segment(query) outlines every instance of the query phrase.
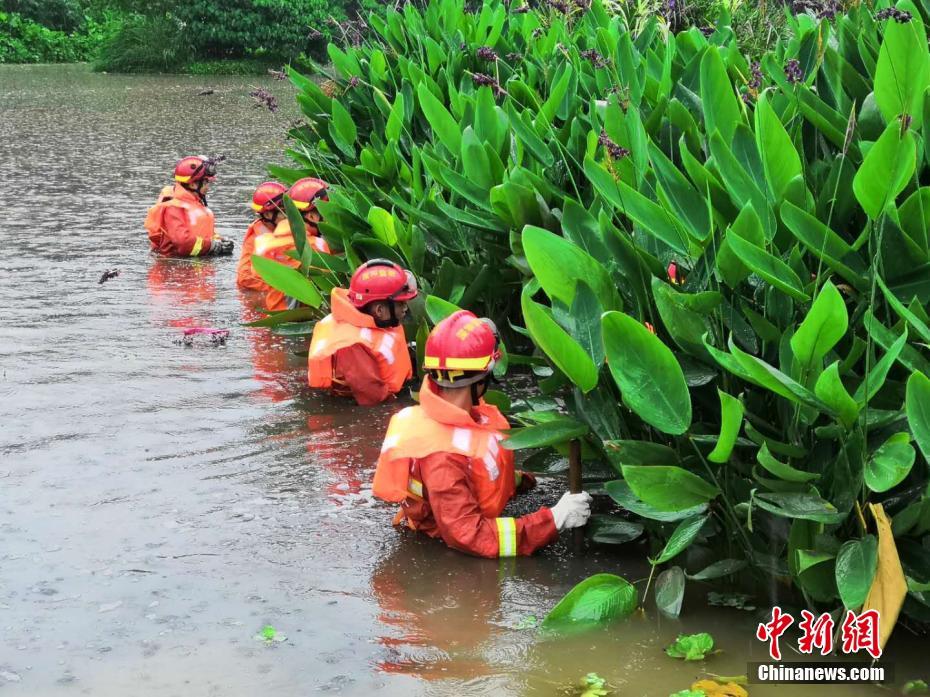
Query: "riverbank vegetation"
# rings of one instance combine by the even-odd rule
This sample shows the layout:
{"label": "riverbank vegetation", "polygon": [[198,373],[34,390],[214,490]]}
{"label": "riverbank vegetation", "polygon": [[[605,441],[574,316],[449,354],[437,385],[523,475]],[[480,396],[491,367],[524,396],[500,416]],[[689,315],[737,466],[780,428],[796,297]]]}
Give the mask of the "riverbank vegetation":
{"label": "riverbank vegetation", "polygon": [[193,72],[199,74],[258,73],[290,63],[304,64],[308,55],[321,54],[328,40],[347,41],[347,32],[353,32],[351,17],[378,6],[377,0],[345,0],[331,4],[322,0],[236,0],[228,3],[215,0],[162,0],[155,2],[125,0],[1,0],[0,24],[6,30],[0,34],[0,62],[12,63],[92,61],[97,70],[123,72]]}
{"label": "riverbank vegetation", "polygon": [[[459,305],[492,317],[504,328],[507,357],[499,369],[533,374],[539,395],[512,402],[499,392],[491,397],[524,427],[513,432],[510,448],[548,448],[525,465],[550,474],[564,470],[568,440],[580,440],[588,485],[612,505],[588,527],[597,544],[643,544],[654,573],[636,591],[666,613],[679,614],[686,586],[711,583],[756,595],[759,606],[779,602],[828,611],[877,607],[886,639],[901,606],[911,629],[930,621],[930,505],[927,461],[930,454],[930,243],[926,234],[930,217],[930,57],[925,26],[928,7],[908,0],[844,6],[833,2],[782,9],[782,27],[753,59],[725,7],[710,26],[669,23],[655,13],[638,19],[593,0],[552,0],[539,8],[490,0],[472,13],[458,0],[434,0],[422,11],[412,5],[369,19],[372,31],[359,46],[328,46],[331,67],[291,73],[305,121],[291,132],[294,169],[271,168],[284,181],[315,174],[335,184],[320,230],[345,257],[319,256],[299,239],[301,272],[268,262],[256,267],[275,285],[311,307],[261,319],[260,324],[290,333],[308,331],[331,289],[360,258],[391,257],[417,272],[427,295],[417,334],[421,348],[428,327]],[[585,592],[571,597],[588,619],[630,610],[628,586],[605,574],[593,587],[594,613],[584,611]]]}

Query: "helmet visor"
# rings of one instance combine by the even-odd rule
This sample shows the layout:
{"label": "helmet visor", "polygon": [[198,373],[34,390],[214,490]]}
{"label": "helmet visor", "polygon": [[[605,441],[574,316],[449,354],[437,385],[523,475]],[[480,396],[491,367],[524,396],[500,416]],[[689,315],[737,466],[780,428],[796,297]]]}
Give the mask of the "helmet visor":
{"label": "helmet visor", "polygon": [[418,286],[415,276],[409,270],[405,270],[405,283],[401,288],[392,295],[392,299],[402,301],[406,301],[411,300],[417,296],[418,292]]}

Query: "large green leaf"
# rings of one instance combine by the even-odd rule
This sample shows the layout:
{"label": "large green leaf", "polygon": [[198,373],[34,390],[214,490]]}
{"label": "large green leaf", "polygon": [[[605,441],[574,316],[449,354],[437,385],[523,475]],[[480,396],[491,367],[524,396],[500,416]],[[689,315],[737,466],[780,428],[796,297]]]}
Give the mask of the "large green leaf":
{"label": "large green leaf", "polygon": [[295,269],[270,259],[256,255],[252,255],[252,264],[255,271],[264,281],[287,296],[295,299],[313,308],[318,308],[324,299],[311,281]]}
{"label": "large green leaf", "polygon": [[433,295],[428,295],[425,302],[425,307],[427,315],[432,323],[435,325],[461,308],[455,304]]}
{"label": "large green leaf", "polygon": [[911,126],[918,129],[922,122],[924,93],[930,82],[930,62],[926,35],[921,20],[900,23],[894,20],[886,20],[884,30],[884,37],[879,54],[874,76],[874,88],[875,100],[886,123],[898,129],[898,117],[905,114],[911,117]]}
{"label": "large green leaf", "polygon": [[902,482],[909,474],[913,466],[916,455],[913,447],[909,441],[909,434],[905,432],[891,436],[873,452],[866,465],[864,475],[866,484],[872,492],[881,493],[893,488]]}
{"label": "large green leaf", "polygon": [[625,480],[635,495],[642,501],[660,511],[675,512],[707,503],[721,493],[719,489],[702,478],[682,468],[674,466],[645,466],[623,465],[622,470]]}
{"label": "large green leaf", "polygon": [[860,410],[860,405],[849,393],[846,389],[839,374],[840,361],[836,361],[829,366],[818,378],[815,385],[815,394],[820,399],[837,414],[847,428],[851,427],[858,417]]}
{"label": "large green leaf", "polygon": [[334,142],[341,151],[351,158],[355,158],[355,145],[357,137],[357,130],[354,122],[348,111],[339,101],[334,99],[332,102],[332,119],[329,131]]}
{"label": "large green leaf", "polygon": [[307,237],[306,226],[306,222],[300,211],[289,196],[285,195],[284,200],[285,211],[294,240],[298,258],[302,258],[306,250],[306,243]]}
{"label": "large green leaf", "polygon": [[835,232],[816,218],[789,201],[784,201],[781,207],[781,217],[785,224],[794,234],[797,239],[811,252],[858,290],[862,291],[867,287],[861,274],[847,263],[848,257],[853,254],[853,249]]}
{"label": "large green leaf", "polygon": [[909,427],[925,459],[930,461],[930,378],[923,374],[915,371],[911,375],[907,382],[905,404]]}
{"label": "large green leaf", "polygon": [[527,226],[523,229],[522,238],[523,248],[527,261],[546,293],[551,299],[560,301],[568,307],[572,306],[575,296],[575,286],[580,281],[584,282],[593,290],[604,309],[613,309],[617,307],[618,301],[615,288],[606,269],[595,259],[582,249],[565,238],[535,226]]}
{"label": "large green leaf", "polygon": [[916,330],[922,339],[926,342],[930,342],[930,327],[919,317],[904,305],[890,289],[886,285],[881,276],[876,275],[875,280],[891,308],[912,327]]}
{"label": "large green leaf", "polygon": [[707,504],[703,503],[678,511],[661,511],[638,499],[625,480],[616,480],[609,482],[605,485],[605,490],[612,499],[623,508],[640,517],[661,522],[675,522],[704,513],[707,509]]}
{"label": "large green leaf", "polygon": [[832,504],[813,493],[759,493],[755,495],[754,501],[756,505],[778,516],[791,519],[800,519],[826,523],[837,523],[843,520],[846,514],[836,509]]}
{"label": "large green leaf", "polygon": [[888,125],[879,139],[870,149],[853,180],[853,190],[858,201],[870,218],[874,220],[878,218],[886,207],[891,204],[907,184],[914,172],[916,164],[916,145],[912,132],[906,131],[902,136],[900,124],[893,123]]}
{"label": "large green leaf", "polygon": [[727,145],[731,142],[736,125],[742,120],[742,113],[731,81],[727,74],[726,66],[716,46],[711,45],[705,52],[700,64],[700,77],[701,101],[704,108],[704,117],[708,135],[718,130]]}
{"label": "large green leaf", "polygon": [[710,516],[696,516],[696,517],[682,521],[673,532],[662,551],[656,559],[650,561],[655,565],[667,562],[682,552],[694,541],[709,517]]}
{"label": "large green leaf", "polygon": [[397,244],[397,236],[394,218],[390,212],[382,208],[373,205],[369,210],[367,219],[377,239],[387,245],[392,246]]}
{"label": "large green leaf", "polygon": [[812,304],[810,309],[790,341],[791,348],[801,367],[811,369],[821,367],[823,359],[845,334],[848,327],[848,313],[842,297],[834,285],[828,280],[823,286]]}
{"label": "large green leaf", "polygon": [[543,447],[558,444],[582,437],[588,433],[588,427],[583,423],[567,417],[559,417],[541,424],[509,430],[506,438],[501,444],[506,448],[512,450]]}
{"label": "large green leaf", "polygon": [[888,373],[898,359],[907,342],[908,334],[906,325],[902,333],[887,350],[880,360],[870,367],[852,398],[860,404],[865,405],[877,394],[884,384]]}
{"label": "large green leaf", "polygon": [[676,435],[684,433],[691,424],[692,410],[690,396],[683,372],[673,353],[641,323],[629,316],[619,312],[608,312],[602,316],[602,328],[605,351],[610,372],[619,388],[624,403],[646,422],[662,432]]}
{"label": "large green leaf", "polygon": [[461,130],[457,122],[442,103],[433,95],[424,81],[418,85],[417,94],[421,109],[426,117],[435,136],[450,152],[456,155],[461,152]]}
{"label": "large green leaf", "polygon": [[645,232],[661,241],[677,252],[686,256],[690,250],[687,237],[671,213],[622,181],[614,179],[610,172],[590,158],[586,158],[584,164],[585,174],[598,191],[607,201],[640,226]]}
{"label": "large green leaf", "polygon": [[800,157],[791,139],[770,103],[767,92],[764,92],[757,101],[755,111],[755,132],[757,145],[762,159],[767,182],[770,190],[776,200],[781,199],[793,178],[803,175]]}
{"label": "large green leaf", "polygon": [[403,93],[399,91],[396,95],[394,103],[392,106],[385,128],[385,133],[389,141],[398,141],[404,129],[404,120],[405,106]]}
{"label": "large green leaf", "polygon": [[561,633],[569,631],[592,629],[628,616],[635,610],[638,599],[636,588],[621,577],[611,574],[603,573],[591,576],[572,588],[547,615],[542,622],[542,628],[548,631]]}
{"label": "large green leaf", "polygon": [[805,292],[800,279],[790,266],[764,249],[741,237],[731,228],[725,239],[741,262],[751,270],[773,286],[796,300],[804,302],[810,300],[809,295]]}
{"label": "large green leaf", "polygon": [[818,479],[820,475],[816,473],[800,471],[776,459],[769,451],[767,445],[763,444],[757,455],[757,459],[760,465],[773,475],[784,481],[799,483],[809,482]]}
{"label": "large green leaf", "polygon": [[718,394],[721,406],[721,423],[720,434],[714,448],[708,456],[708,460],[717,463],[724,463],[729,459],[738,436],[744,413],[743,403],[738,399],[718,389]]}
{"label": "large green leaf", "polygon": [[283,324],[294,322],[303,322],[311,320],[319,315],[312,308],[301,307],[296,309],[274,312],[261,319],[243,324],[249,327],[274,327]]}
{"label": "large green leaf", "polygon": [[867,535],[859,540],[848,540],[841,547],[836,558],[835,577],[840,596],[846,608],[855,610],[861,607],[871,587],[877,566],[878,556],[878,541],[873,535]]}
{"label": "large green leaf", "polygon": [[[731,337],[727,342],[732,355],[727,357],[731,360],[735,359],[739,372],[734,373],[743,376],[761,386],[794,402],[807,405],[822,411],[831,411],[828,407],[806,388],[781,371],[757,357],[743,351],[736,346]],[[729,363],[726,359],[721,365],[730,370]],[[714,354],[715,359],[719,362],[720,356]]]}
{"label": "large green leaf", "polygon": [[587,535],[593,541],[600,544],[624,544],[640,537],[644,531],[644,526],[640,523],[625,520],[613,515],[592,515],[586,526]]}
{"label": "large green leaf", "polygon": [[544,307],[533,301],[525,289],[520,300],[526,327],[534,341],[552,361],[571,381],[586,393],[595,387],[598,381],[597,368],[592,359],[578,343],[556,323]]}
{"label": "large green leaf", "polygon": [[686,574],[689,579],[700,581],[707,581],[732,575],[738,572],[747,566],[747,561],[738,559],[724,559],[713,563],[702,570],[694,574]]}
{"label": "large green leaf", "polygon": [[689,294],[679,293],[673,289],[671,285],[653,275],[651,283],[653,294],[659,314],[667,331],[681,348],[690,353],[699,357],[707,356],[702,341],[703,335],[709,330],[708,319],[703,315],[688,308],[686,304]]}

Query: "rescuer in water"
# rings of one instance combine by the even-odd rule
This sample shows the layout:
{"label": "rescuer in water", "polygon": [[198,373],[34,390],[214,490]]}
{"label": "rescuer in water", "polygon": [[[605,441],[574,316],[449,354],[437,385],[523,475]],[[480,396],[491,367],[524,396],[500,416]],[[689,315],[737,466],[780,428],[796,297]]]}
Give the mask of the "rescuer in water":
{"label": "rescuer in water", "polygon": [[176,164],[174,175],[175,185],[163,188],[155,205],[149,209],[145,224],[153,250],[165,256],[182,257],[194,257],[210,255],[230,255],[234,245],[232,240],[218,236],[215,231],[214,213],[207,206],[207,193],[216,175],[216,165],[219,160],[198,156],[184,157]]}
{"label": "rescuer in water", "polygon": [[564,494],[557,504],[518,518],[500,516],[511,497],[536,486],[533,475],[515,471],[512,452],[499,445],[510,425],[498,409],[482,400],[499,356],[497,331],[492,322],[461,309],[437,324],[426,341],[424,367],[427,373],[419,393],[420,405],[403,409],[391,419],[374,476],[373,492],[378,498],[402,504],[394,522],[438,538],[454,549],[482,557],[508,557],[528,554],[556,540],[560,530],[582,526],[590,516],[590,494]]}
{"label": "rescuer in water", "polygon": [[[317,207],[317,201],[327,201],[328,184],[320,179],[308,177],[299,180],[292,185],[287,194],[302,215],[306,226],[307,243],[311,245],[315,251],[325,254],[331,254],[331,250],[319,231],[319,223],[322,219]],[[296,244],[288,218],[283,216],[272,231],[256,236],[254,244],[254,253],[259,256],[271,259],[296,269],[301,263],[287,255],[288,251],[296,250]],[[289,308],[288,299],[282,292],[272,288],[265,288],[265,308],[270,311],[281,311]]]}
{"label": "rescuer in water", "polygon": [[285,218],[283,198],[288,188],[277,182],[264,182],[258,186],[252,197],[251,207],[257,216],[248,229],[243,240],[240,256],[237,266],[237,284],[240,289],[263,291],[267,292],[268,286],[254,271],[251,258],[254,253],[256,237],[266,233],[272,233],[280,221]]}
{"label": "rescuer in water", "polygon": [[364,263],[354,272],[348,289],[334,288],[331,292],[331,313],[315,325],[309,351],[309,383],[312,388],[329,389],[336,395],[352,396],[360,406],[370,406],[393,398],[412,376],[412,366],[403,329],[401,324],[408,311],[407,303],[417,295],[417,284],[413,274],[391,261],[376,259]]}

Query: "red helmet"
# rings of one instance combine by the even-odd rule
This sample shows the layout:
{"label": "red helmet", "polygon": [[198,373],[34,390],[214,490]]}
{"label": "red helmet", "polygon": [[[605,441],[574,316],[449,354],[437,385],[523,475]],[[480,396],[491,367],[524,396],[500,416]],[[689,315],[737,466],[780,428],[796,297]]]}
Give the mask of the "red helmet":
{"label": "red helmet", "polygon": [[324,201],[328,200],[327,192],[328,188],[328,184],[322,180],[311,177],[306,177],[295,182],[291,187],[288,194],[298,209],[303,212],[315,208],[315,201],[319,199]]}
{"label": "red helmet", "polygon": [[349,290],[349,299],[355,307],[360,308],[371,302],[381,300],[408,301],[416,297],[418,291],[416,279],[411,272],[388,260],[382,259],[375,259],[364,263],[356,269],[350,281]]}
{"label": "red helmet", "polygon": [[287,188],[282,184],[275,182],[264,182],[253,192],[251,207],[257,213],[271,212],[275,210],[283,210],[282,203],[284,194],[287,192]]}
{"label": "red helmet", "polygon": [[174,179],[178,182],[183,184],[196,182],[203,179],[214,180],[216,176],[216,162],[213,160],[204,156],[189,156],[180,160],[176,165],[174,173]]}
{"label": "red helmet", "polygon": [[493,368],[500,355],[498,348],[499,339],[494,323],[486,318],[479,318],[470,311],[459,310],[437,324],[428,336],[425,348],[424,368],[429,371],[433,381],[443,387],[463,387],[482,380]]}

